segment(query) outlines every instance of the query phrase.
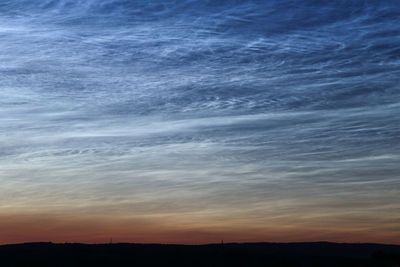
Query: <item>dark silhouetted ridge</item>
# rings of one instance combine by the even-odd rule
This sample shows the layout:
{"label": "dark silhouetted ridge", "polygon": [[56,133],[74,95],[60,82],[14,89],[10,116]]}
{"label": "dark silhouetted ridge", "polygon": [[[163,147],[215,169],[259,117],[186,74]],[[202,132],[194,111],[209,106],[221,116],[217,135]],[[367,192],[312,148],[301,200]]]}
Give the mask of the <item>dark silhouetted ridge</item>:
{"label": "dark silhouetted ridge", "polygon": [[391,267],[400,266],[400,246],[394,245],[368,244],[357,244],[316,242],[314,243],[235,243],[223,244],[189,245],[143,244],[120,243],[116,244],[89,244],[67,243],[63,244],[45,243],[30,243],[0,246],[1,266],[131,266],[336,266],[352,266]]}

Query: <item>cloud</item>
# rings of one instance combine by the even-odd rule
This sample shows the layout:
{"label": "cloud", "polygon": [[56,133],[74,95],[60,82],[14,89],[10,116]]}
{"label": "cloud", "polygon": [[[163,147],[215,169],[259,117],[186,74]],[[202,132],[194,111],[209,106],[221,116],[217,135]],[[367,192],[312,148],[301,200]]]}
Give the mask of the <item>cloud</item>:
{"label": "cloud", "polygon": [[[168,2],[162,5],[107,1],[93,2],[52,1],[35,7],[20,0],[0,6],[0,62],[0,207],[4,212],[19,211],[21,223],[36,220],[41,212],[51,217],[55,214],[88,214],[110,220],[105,214],[111,214],[117,219],[143,217],[155,224],[159,220],[179,221],[186,226],[201,221],[201,226],[163,233],[167,241],[174,234],[197,231],[209,236],[212,232],[205,224],[221,227],[227,222],[226,233],[241,232],[236,237],[241,241],[252,220],[260,229],[263,224],[279,227],[279,223],[290,229],[302,227],[311,234],[310,228],[323,224],[326,230],[342,222],[344,229],[334,229],[341,234],[360,225],[368,232],[378,223],[382,229],[393,229],[393,217],[399,206],[399,112],[397,39],[391,21],[381,20],[386,9],[378,5],[373,10],[360,6],[361,17],[354,18],[353,6],[331,5],[322,21],[316,24],[321,7],[309,9],[303,5],[291,15],[276,2],[266,3],[223,4],[211,7],[206,4],[184,1],[179,4]],[[26,212],[34,212],[34,219],[23,219]],[[365,27],[363,15],[373,18]],[[99,223],[99,229],[108,225]]]}

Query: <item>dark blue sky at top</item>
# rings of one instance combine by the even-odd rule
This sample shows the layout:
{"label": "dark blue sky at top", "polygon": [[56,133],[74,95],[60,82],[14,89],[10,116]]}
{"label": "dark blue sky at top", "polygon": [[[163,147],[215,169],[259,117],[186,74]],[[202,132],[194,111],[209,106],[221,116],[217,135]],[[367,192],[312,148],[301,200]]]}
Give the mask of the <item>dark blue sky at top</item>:
{"label": "dark blue sky at top", "polygon": [[399,218],[400,193],[400,7],[397,1],[196,1],[49,0],[42,1],[13,0],[0,2],[0,208],[53,210],[68,209],[82,203],[88,211],[95,207],[104,212],[141,215],[163,213],[183,214],[193,211],[225,211],[232,221],[249,217],[260,222],[276,215],[288,224],[316,222],[315,213],[326,219],[365,223],[366,228],[379,224],[390,230]]}

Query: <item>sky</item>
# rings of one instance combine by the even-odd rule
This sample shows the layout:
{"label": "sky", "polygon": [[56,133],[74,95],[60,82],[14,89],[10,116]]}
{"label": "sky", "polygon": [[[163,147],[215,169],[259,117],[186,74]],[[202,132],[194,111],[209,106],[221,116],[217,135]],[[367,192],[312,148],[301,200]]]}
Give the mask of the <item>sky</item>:
{"label": "sky", "polygon": [[0,2],[0,244],[43,241],[101,243],[113,242],[178,243],[191,244],[229,242],[290,242],[313,241],[400,243],[400,27],[400,9],[396,1],[203,1],[47,0],[43,1],[5,0]]}

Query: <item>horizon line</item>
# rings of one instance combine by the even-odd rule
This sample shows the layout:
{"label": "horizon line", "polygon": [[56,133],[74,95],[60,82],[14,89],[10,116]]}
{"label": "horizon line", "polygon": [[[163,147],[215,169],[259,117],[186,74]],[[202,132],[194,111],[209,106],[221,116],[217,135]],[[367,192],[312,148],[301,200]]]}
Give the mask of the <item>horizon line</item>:
{"label": "horizon line", "polygon": [[385,243],[363,242],[345,242],[323,241],[306,241],[284,242],[263,241],[253,242],[252,241],[246,242],[235,242],[203,243],[195,244],[173,243],[151,243],[119,242],[97,243],[75,242],[68,242],[60,243],[62,242],[42,241],[38,241],[36,242],[32,242],[10,243],[0,243],[0,247],[2,246],[25,245],[43,244],[60,245],[70,244],[85,245],[120,245],[124,244],[133,245],[158,245],[195,246],[220,245],[246,244],[320,244],[324,243],[327,244],[350,245],[372,245],[395,246],[399,246],[400,248],[400,243],[396,244],[397,243]]}

